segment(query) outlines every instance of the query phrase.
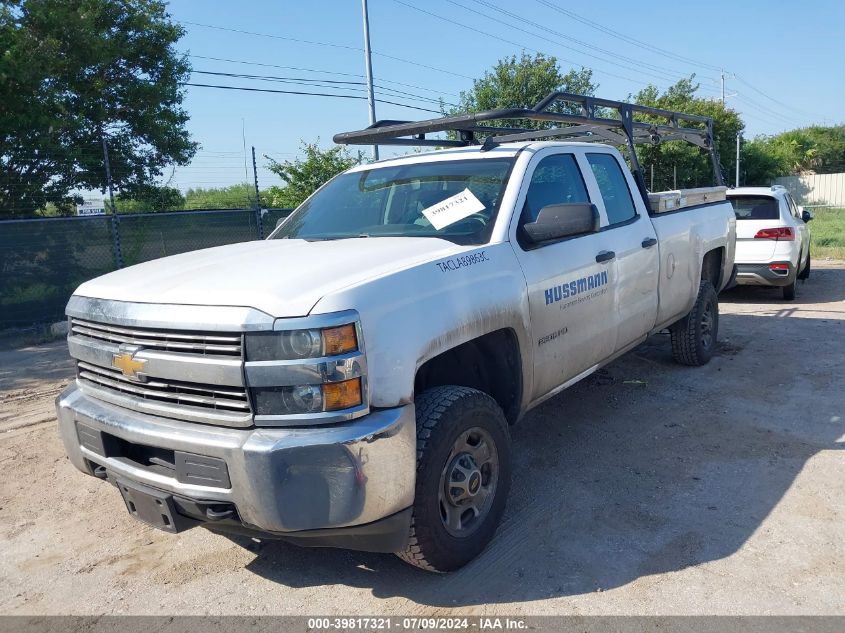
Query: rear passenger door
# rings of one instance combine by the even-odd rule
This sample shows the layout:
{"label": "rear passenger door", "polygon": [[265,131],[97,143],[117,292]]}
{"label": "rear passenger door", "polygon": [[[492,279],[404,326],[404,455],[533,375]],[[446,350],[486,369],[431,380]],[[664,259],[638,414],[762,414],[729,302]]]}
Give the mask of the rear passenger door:
{"label": "rear passenger door", "polygon": [[534,362],[534,378],[531,399],[536,400],[609,356],[615,348],[616,332],[612,287],[615,275],[613,259],[597,261],[597,257],[610,249],[610,235],[600,232],[575,236],[537,246],[526,239],[521,226],[534,220],[542,207],[553,204],[590,201],[582,170],[573,153],[562,153],[556,148],[538,152],[528,169],[519,201],[522,211],[511,231],[515,252],[526,277]]}
{"label": "rear passenger door", "polygon": [[800,259],[797,265],[799,271],[809,249],[809,241],[810,237],[808,228],[802,217],[801,211],[790,194],[786,194],[786,198],[788,203],[790,212],[793,217],[793,221],[796,231],[796,238],[799,242],[800,246]]}
{"label": "rear passenger door", "polygon": [[618,327],[615,348],[620,349],[647,334],[655,325],[658,307],[659,251],[656,233],[630,173],[613,153],[586,151],[586,157],[595,186],[594,203],[603,208],[607,218],[607,225],[601,229],[611,238],[612,249],[616,258],[617,281],[614,285],[614,312]]}

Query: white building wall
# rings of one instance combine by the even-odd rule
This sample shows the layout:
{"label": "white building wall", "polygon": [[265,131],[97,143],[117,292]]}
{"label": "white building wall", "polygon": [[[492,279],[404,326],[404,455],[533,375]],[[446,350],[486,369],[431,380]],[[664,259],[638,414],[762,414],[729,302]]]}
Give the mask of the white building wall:
{"label": "white building wall", "polygon": [[833,174],[824,174],[782,177],[776,179],[775,184],[780,184],[787,188],[798,203],[802,205],[830,206],[845,207],[845,173],[837,173]]}

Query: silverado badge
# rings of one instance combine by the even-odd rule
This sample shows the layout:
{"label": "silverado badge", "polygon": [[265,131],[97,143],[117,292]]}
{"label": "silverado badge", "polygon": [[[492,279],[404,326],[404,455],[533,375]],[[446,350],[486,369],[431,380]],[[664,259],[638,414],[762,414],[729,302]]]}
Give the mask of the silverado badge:
{"label": "silverado badge", "polygon": [[112,366],[122,371],[123,375],[131,379],[138,379],[138,371],[142,370],[146,363],[146,360],[138,359],[133,358],[132,353],[113,354]]}

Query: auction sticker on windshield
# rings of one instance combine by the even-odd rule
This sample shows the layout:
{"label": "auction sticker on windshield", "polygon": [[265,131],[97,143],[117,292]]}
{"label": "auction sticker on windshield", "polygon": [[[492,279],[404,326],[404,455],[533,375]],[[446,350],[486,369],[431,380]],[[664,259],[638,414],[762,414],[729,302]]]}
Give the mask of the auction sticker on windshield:
{"label": "auction sticker on windshield", "polygon": [[429,220],[434,228],[439,230],[484,209],[485,205],[466,187],[463,191],[436,204],[422,210],[422,214]]}

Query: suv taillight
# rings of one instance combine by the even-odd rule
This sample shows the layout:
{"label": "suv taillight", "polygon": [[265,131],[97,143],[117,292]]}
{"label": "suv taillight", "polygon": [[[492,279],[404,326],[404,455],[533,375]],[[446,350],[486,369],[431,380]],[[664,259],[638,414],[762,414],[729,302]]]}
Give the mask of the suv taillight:
{"label": "suv taillight", "polygon": [[759,230],[754,237],[756,239],[768,239],[780,241],[794,241],[795,237],[794,230],[790,227],[778,227],[776,228],[768,228]]}

